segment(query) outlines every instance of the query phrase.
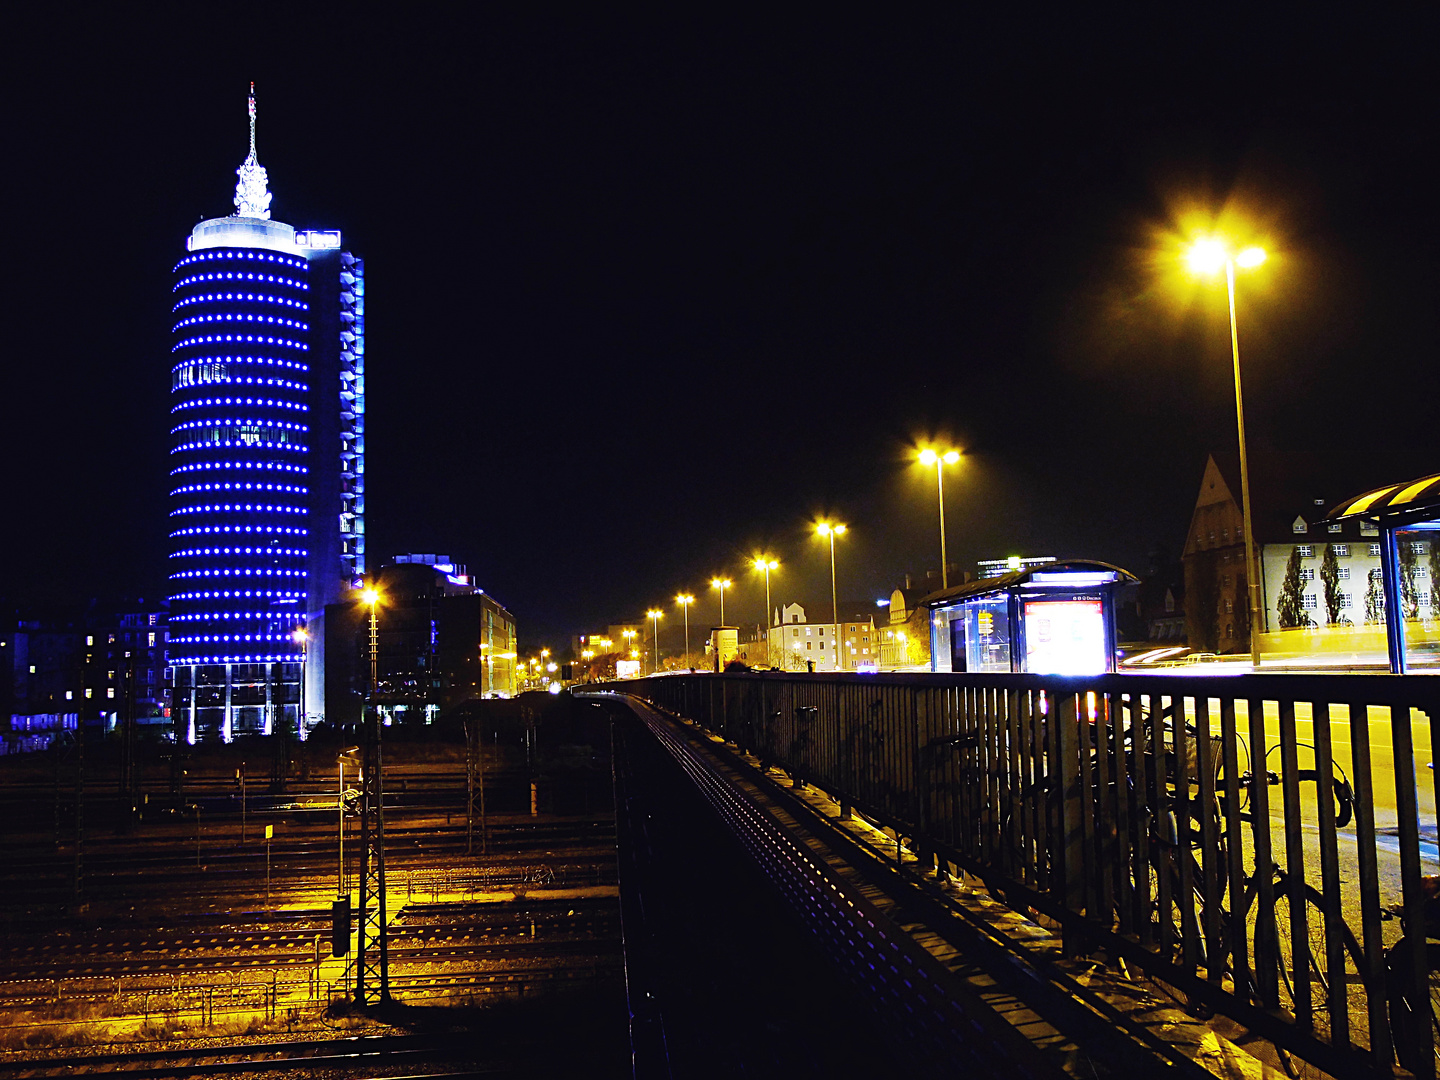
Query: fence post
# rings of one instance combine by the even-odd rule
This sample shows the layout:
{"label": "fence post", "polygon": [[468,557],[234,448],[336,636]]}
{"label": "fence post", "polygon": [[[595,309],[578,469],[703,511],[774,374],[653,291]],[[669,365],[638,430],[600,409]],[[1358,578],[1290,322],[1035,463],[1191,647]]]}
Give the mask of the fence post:
{"label": "fence post", "polygon": [[[1078,700],[1073,690],[1051,696],[1051,716],[1059,767],[1060,835],[1057,839],[1064,907],[1077,914],[1083,911],[1086,896],[1085,853],[1083,816],[1085,794],[1080,785],[1080,740]],[[1067,955],[1080,956],[1088,949],[1072,920],[1067,920],[1062,927],[1062,948]]]}

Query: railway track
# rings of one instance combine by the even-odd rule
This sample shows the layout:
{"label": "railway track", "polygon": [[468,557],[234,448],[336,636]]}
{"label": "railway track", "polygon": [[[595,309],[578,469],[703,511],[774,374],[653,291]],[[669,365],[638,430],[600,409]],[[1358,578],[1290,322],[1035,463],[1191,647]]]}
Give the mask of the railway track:
{"label": "railway track", "polygon": [[459,1077],[509,1075],[528,1064],[522,1060],[498,1060],[483,1064],[464,1060],[475,1056],[475,1047],[458,1038],[406,1035],[257,1042],[226,1046],[32,1058],[25,1060],[0,1060],[0,1078],[7,1079],[92,1075],[120,1072],[129,1077],[182,1077],[257,1072],[340,1070],[347,1076],[360,1076],[375,1069],[432,1062],[463,1062],[459,1067],[409,1074],[415,1077]]}

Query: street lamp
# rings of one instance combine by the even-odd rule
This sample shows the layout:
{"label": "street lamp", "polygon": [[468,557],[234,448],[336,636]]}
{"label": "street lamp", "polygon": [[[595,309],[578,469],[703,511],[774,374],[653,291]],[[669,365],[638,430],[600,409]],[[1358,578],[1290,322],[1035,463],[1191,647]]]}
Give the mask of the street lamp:
{"label": "street lamp", "polygon": [[766,624],[768,629],[774,616],[771,611],[770,573],[780,565],[778,561],[764,556],[758,556],[751,562],[754,569],[764,574],[766,598]]}
{"label": "street lamp", "polygon": [[652,622],[652,642],[654,649],[654,655],[652,665],[652,674],[658,673],[659,652],[658,639],[658,621],[663,615],[663,610],[652,608],[647,611],[646,615]]}
{"label": "street lamp", "polygon": [[1261,265],[1266,259],[1266,251],[1256,246],[1247,247],[1234,254],[1226,244],[1216,238],[1201,238],[1186,251],[1186,259],[1193,273],[1203,276],[1212,276],[1224,268],[1227,287],[1234,379],[1242,496],[1242,516],[1246,553],[1247,583],[1250,617],[1250,639],[1252,671],[1260,670],[1259,635],[1263,626],[1263,615],[1260,598],[1260,581],[1253,537],[1251,504],[1235,300],[1235,268],[1250,269]]}
{"label": "street lamp", "polygon": [[829,543],[832,584],[832,611],[834,639],[831,644],[836,650],[835,669],[840,670],[844,652],[840,650],[841,636],[840,625],[838,619],[838,594],[836,586],[835,537],[844,535],[847,531],[847,525],[822,521],[816,525],[816,535],[828,538]]}
{"label": "street lamp", "polygon": [[946,550],[945,524],[943,494],[943,467],[947,464],[953,465],[958,463],[960,456],[957,450],[940,451],[930,448],[926,448],[919,452],[919,460],[923,465],[936,467],[939,512],[942,588],[948,589],[948,562]]}
{"label": "street lamp", "polygon": [[308,646],[311,636],[305,628],[297,628],[292,635],[292,640],[301,647],[302,653],[299,684],[299,705],[297,711],[297,736],[303,742],[306,736],[305,723],[305,685],[306,669],[308,665]]}
{"label": "street lamp", "polygon": [[372,706],[377,690],[378,654],[378,627],[377,616],[378,604],[382,598],[382,594],[373,587],[367,587],[362,591],[361,598],[370,608],[369,622],[370,626],[370,662],[371,674],[370,685]]}
{"label": "street lamp", "polygon": [[711,587],[719,590],[720,594],[720,617],[719,621],[721,626],[725,626],[724,611],[724,600],[725,590],[732,585],[731,580],[717,577],[711,580]]}
{"label": "street lamp", "polygon": [[688,621],[688,612],[689,606],[695,602],[695,596],[688,594],[680,594],[676,596],[676,602],[681,605],[684,610],[685,616],[685,662],[688,669],[691,666],[689,652]]}

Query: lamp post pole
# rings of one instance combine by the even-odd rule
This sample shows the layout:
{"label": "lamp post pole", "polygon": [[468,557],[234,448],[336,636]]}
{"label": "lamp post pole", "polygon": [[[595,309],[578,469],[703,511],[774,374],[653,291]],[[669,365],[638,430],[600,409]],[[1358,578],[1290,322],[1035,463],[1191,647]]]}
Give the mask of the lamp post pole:
{"label": "lamp post pole", "polygon": [[945,524],[943,492],[943,462],[937,462],[936,466],[939,513],[939,523],[941,556],[942,588],[948,590],[948,561],[946,547]]}
{"label": "lamp post pole", "polygon": [[1252,671],[1258,672],[1260,668],[1259,635],[1263,627],[1263,615],[1260,599],[1260,568],[1257,562],[1253,534],[1249,477],[1236,312],[1234,259],[1226,258],[1226,275],[1234,377],[1242,495],[1242,516],[1246,549],[1247,587],[1250,615],[1250,644]]}
{"label": "lamp post pole", "polygon": [[684,611],[685,625],[685,661],[687,669],[691,669],[690,656],[690,650],[688,628],[688,610],[690,605],[694,603],[695,597],[690,594],[682,594],[676,597],[676,601],[681,605]]}
{"label": "lamp post pole", "polygon": [[652,674],[658,673],[659,654],[658,631],[658,621],[661,616],[662,612],[657,609],[651,609],[647,613],[652,623],[652,644],[654,651],[652,662]]}
{"label": "lamp post pole", "polygon": [[822,521],[816,525],[816,533],[829,539],[832,586],[832,612],[835,655],[834,669],[839,671],[843,662],[842,636],[838,617],[838,592],[836,582],[835,537],[846,533],[848,527],[843,524],[833,524],[827,521]]}

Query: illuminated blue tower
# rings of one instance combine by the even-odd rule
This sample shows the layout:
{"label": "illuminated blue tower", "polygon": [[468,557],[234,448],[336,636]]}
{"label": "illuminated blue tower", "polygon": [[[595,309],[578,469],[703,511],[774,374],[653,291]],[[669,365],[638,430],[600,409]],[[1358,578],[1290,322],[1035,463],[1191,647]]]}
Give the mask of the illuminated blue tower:
{"label": "illuminated blue tower", "polygon": [[243,732],[305,731],[324,717],[323,611],[364,576],[364,264],[342,248],[338,231],[300,231],[270,218],[267,176],[255,150],[255,102],[252,85],[250,99],[250,153],[238,171],[234,215],[200,222],[187,241],[188,254],[174,267],[172,356],[169,662],[173,669],[172,718],[185,738],[230,737]]}

